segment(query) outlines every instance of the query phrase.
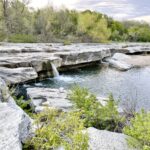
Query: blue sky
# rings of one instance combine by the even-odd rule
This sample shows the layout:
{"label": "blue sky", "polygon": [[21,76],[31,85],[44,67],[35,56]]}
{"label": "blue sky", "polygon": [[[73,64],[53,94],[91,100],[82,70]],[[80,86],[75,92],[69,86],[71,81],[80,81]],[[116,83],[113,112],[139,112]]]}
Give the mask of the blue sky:
{"label": "blue sky", "polygon": [[44,6],[48,4],[49,2],[49,4],[59,8],[59,7],[63,6],[70,9],[84,10],[88,9],[98,11],[106,14],[113,17],[113,18],[122,20],[126,19],[139,18],[150,18],[150,0],[31,0],[31,4],[29,5],[36,7],[34,8],[39,8]]}

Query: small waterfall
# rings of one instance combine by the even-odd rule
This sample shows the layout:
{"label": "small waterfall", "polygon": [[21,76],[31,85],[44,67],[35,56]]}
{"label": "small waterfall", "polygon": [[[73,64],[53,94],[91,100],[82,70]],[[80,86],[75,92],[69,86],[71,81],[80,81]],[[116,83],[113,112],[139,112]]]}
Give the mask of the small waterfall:
{"label": "small waterfall", "polygon": [[54,63],[51,63],[53,73],[54,77],[59,77],[59,73]]}

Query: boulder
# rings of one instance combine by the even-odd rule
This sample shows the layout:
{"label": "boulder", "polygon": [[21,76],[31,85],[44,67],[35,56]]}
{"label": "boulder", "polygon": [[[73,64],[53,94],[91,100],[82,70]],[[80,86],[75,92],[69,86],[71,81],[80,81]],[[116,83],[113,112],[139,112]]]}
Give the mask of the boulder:
{"label": "boulder", "polygon": [[30,133],[31,124],[31,120],[29,116],[22,110],[17,106],[7,103],[0,103],[0,150],[22,150],[22,143],[26,141],[30,136],[31,132]]}
{"label": "boulder", "polygon": [[113,60],[109,60],[109,65],[121,71],[126,71],[131,69],[132,67],[132,65],[130,65],[124,62],[115,60],[111,59]]}
{"label": "boulder", "polygon": [[125,54],[119,53],[115,53],[112,58],[115,60],[120,61],[124,61],[128,59],[131,59],[131,56]]}
{"label": "boulder", "polygon": [[104,60],[109,63],[109,65],[118,69],[124,71],[128,70],[134,67],[134,68],[139,67],[141,67],[150,66],[150,56],[148,55],[130,55],[130,56],[125,54],[119,53],[115,53],[112,58],[108,58]]}
{"label": "boulder", "polygon": [[60,88],[60,89],[41,88],[27,88],[27,93],[29,97],[31,100],[32,105],[35,109],[36,112],[40,112],[41,111],[45,108],[47,107],[51,107],[65,111],[69,111],[72,107],[72,103],[67,99],[67,92],[63,89]]}
{"label": "boulder", "polygon": [[118,69],[118,70],[125,71],[131,69],[133,67],[132,64],[128,63],[128,60],[132,58],[131,57],[125,54],[119,53],[115,53],[117,54],[114,54],[112,58],[107,58],[106,60],[109,64],[111,66]]}
{"label": "boulder", "polygon": [[92,150],[134,150],[130,148],[129,147],[127,143],[127,140],[126,140],[128,136],[125,135],[120,133],[111,132],[103,130],[99,130],[92,127],[90,128],[88,128],[87,131],[89,135],[89,149]]}
{"label": "boulder", "polygon": [[31,135],[31,124],[32,120],[30,118],[22,109],[17,106],[14,100],[10,95],[7,87],[5,83],[1,78],[0,80],[0,150],[22,150],[22,143],[26,141]]}

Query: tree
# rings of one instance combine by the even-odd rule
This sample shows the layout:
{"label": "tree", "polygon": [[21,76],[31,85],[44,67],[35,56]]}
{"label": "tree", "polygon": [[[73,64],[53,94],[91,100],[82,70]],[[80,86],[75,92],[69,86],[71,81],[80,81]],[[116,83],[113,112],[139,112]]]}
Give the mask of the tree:
{"label": "tree", "polygon": [[90,37],[91,37],[92,40],[96,42],[104,42],[108,40],[110,36],[111,33],[110,30],[107,25],[107,20],[100,14],[93,12],[89,11],[85,11],[85,12],[79,14],[78,19],[78,34],[81,35],[81,36],[86,34],[87,35]]}

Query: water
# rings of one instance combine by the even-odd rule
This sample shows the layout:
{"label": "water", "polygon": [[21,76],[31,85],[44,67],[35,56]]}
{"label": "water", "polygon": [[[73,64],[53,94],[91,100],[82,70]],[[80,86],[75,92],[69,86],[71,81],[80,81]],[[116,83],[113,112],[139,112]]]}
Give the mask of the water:
{"label": "water", "polygon": [[50,78],[38,83],[32,84],[31,86],[43,87],[58,88],[63,87],[67,89],[71,88],[74,84],[78,84],[84,87],[87,87],[90,91],[94,93],[98,96],[106,97],[107,96],[112,92],[115,98],[120,100],[121,104],[127,101],[131,103],[135,101],[137,108],[143,108],[147,110],[150,110],[150,67],[134,69],[124,72],[117,71],[117,70],[106,67],[102,67],[98,66],[96,67],[90,67],[82,69],[66,72],[55,78]]}
{"label": "water", "polygon": [[52,62],[51,64],[54,77],[59,77],[59,73],[56,67]]}

